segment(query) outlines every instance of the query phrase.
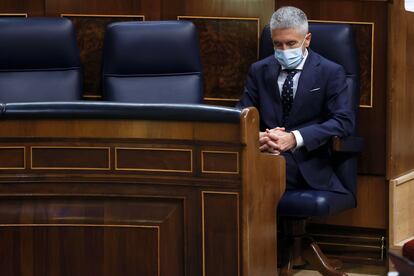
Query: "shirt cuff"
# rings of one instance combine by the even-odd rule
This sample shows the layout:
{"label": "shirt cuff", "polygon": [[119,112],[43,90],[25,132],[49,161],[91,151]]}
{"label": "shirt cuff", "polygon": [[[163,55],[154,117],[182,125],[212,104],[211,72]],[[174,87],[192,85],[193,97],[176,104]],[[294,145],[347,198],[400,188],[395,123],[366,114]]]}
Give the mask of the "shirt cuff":
{"label": "shirt cuff", "polygon": [[303,146],[304,146],[304,141],[302,136],[298,130],[294,130],[290,132],[293,133],[294,136],[296,141],[296,147],[292,150],[295,150]]}

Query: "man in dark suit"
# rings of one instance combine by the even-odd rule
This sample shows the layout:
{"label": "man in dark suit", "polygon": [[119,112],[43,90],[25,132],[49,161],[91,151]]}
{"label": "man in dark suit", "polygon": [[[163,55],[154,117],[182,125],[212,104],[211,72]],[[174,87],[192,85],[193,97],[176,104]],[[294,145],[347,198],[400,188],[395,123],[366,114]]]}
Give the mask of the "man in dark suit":
{"label": "man in dark suit", "polygon": [[311,35],[308,31],[308,21],[304,12],[294,7],[282,7],[273,14],[270,23],[271,35],[275,50],[275,54],[253,64],[250,69],[246,82],[244,93],[237,106],[241,108],[255,106],[260,112],[260,135],[259,142],[261,151],[285,155],[286,163],[287,189],[309,188],[347,193],[333,170],[331,162],[330,140],[334,136],[344,137],[350,134],[354,126],[355,116],[346,93],[347,85],[343,68],[339,65],[326,59],[310,49]]}

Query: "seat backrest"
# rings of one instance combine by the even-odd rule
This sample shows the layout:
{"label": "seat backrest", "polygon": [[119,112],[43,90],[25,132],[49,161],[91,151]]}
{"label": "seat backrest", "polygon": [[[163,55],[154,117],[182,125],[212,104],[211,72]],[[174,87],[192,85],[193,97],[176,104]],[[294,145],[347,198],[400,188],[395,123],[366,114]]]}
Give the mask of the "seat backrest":
{"label": "seat backrest", "polygon": [[[324,57],[338,64],[342,65],[345,71],[348,88],[347,92],[349,96],[351,105],[356,117],[358,113],[360,89],[359,58],[357,47],[353,30],[349,24],[323,23],[309,23],[309,31],[312,35],[310,48]],[[353,155],[336,154],[334,157],[335,170],[343,185],[349,189],[355,196],[356,192],[357,166],[357,157]],[[274,54],[274,51],[269,24],[263,30],[260,41],[259,54],[259,58],[262,59]],[[353,134],[356,135],[357,131],[356,126]]]}
{"label": "seat backrest", "polygon": [[108,26],[105,36],[103,64],[103,95],[105,100],[142,103],[201,103],[203,98],[202,81],[202,71],[196,27],[189,21],[149,21],[147,22],[126,22],[114,23]]}
{"label": "seat backrest", "polygon": [[74,28],[70,20],[63,18],[0,18],[0,102],[59,101],[71,101],[81,99],[82,94],[81,75],[81,69],[78,46],[77,46]]}

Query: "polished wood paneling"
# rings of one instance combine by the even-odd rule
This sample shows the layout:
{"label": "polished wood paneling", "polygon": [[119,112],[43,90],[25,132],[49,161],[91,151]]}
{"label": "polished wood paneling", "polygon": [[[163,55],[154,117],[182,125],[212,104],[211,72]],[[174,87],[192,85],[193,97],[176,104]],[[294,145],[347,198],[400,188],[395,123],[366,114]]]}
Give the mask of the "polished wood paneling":
{"label": "polished wood paneling", "polygon": [[242,189],[244,192],[242,204],[242,250],[243,254],[242,263],[242,267],[243,275],[275,275],[278,273],[273,269],[276,265],[277,255],[276,223],[274,215],[276,212],[277,205],[273,202],[278,202],[285,190],[285,165],[284,158],[276,155],[260,153],[258,149],[259,130],[258,126],[259,120],[259,115],[256,109],[249,109],[248,112],[244,111],[241,129],[241,137],[242,143],[248,145],[243,148],[241,165],[242,169]]}
{"label": "polished wood paneling", "polygon": [[[193,181],[208,181],[203,179],[225,179],[234,185],[235,181],[240,181],[240,147],[235,145],[217,146],[217,142],[211,142],[201,145],[191,142],[176,141],[172,143],[165,144],[151,140],[151,144],[144,140],[134,141],[130,139],[121,142],[115,138],[102,138],[95,141],[83,142],[76,138],[58,139],[30,138],[20,137],[18,147],[14,138],[12,143],[5,141],[2,149],[0,145],[0,154],[3,148],[4,154],[0,156],[0,161],[6,164],[4,168],[0,167],[0,173],[6,175],[12,170],[21,170],[25,173],[36,173],[40,170],[44,173],[52,173],[56,175],[75,174],[81,171],[85,172],[84,178],[93,177],[92,173],[99,173],[108,176],[112,174],[140,176],[144,175],[149,176],[170,175],[174,174]],[[16,162],[20,162],[20,167],[12,167],[10,162]],[[193,179],[194,175],[198,175],[199,179]]]}
{"label": "polished wood paneling", "polygon": [[[118,196],[114,197],[94,196],[87,197],[64,195],[54,195],[53,199],[39,195],[25,196],[14,196],[1,199],[0,209],[3,215],[0,220],[0,239],[3,245],[0,251],[3,264],[0,268],[1,275],[21,275],[18,271],[25,270],[34,276],[47,275],[174,275],[183,275],[184,251],[183,243],[184,219],[183,201],[179,199],[171,200],[151,197]],[[17,263],[21,266],[13,265]]]}
{"label": "polished wood paneling", "polygon": [[388,215],[387,217],[388,209],[388,186],[385,177],[365,176],[358,176],[358,183],[357,207],[353,209],[348,210],[337,215],[325,218],[312,218],[313,222],[337,225],[371,228],[386,229],[388,225]]}
{"label": "polished wood paneling", "polygon": [[17,1],[13,0],[3,0],[1,1],[0,2],[0,13],[26,13],[30,16],[43,16],[45,11],[45,0],[21,0]]}
{"label": "polished wood paneling", "polygon": [[[245,0],[230,1],[226,0],[173,0],[171,1],[166,1],[165,5],[170,5],[170,10],[176,10],[176,16],[180,15],[199,16],[215,16],[238,17],[260,17],[261,27],[264,27],[268,22],[274,10],[274,1],[272,0],[253,1]],[[171,17],[173,14],[169,13]]]}
{"label": "polished wood paneling", "polygon": [[192,173],[193,169],[193,153],[192,149],[183,149],[161,148],[116,148],[116,170],[144,171],[161,172],[181,172]]}
{"label": "polished wood paneling", "polygon": [[[203,260],[203,276],[215,276],[240,275],[240,257],[239,208],[239,193],[204,191],[202,193],[202,232],[203,236],[202,240]],[[222,211],[227,209],[227,213]],[[216,252],[221,252],[220,256]]]}
{"label": "polished wood paneling", "polygon": [[48,16],[58,16],[63,13],[90,14],[126,15],[127,14],[144,14],[147,20],[161,20],[161,0],[148,1],[144,0],[93,0],[45,0],[45,14]]}
{"label": "polished wood paneling", "polygon": [[203,17],[179,16],[178,20],[185,20],[193,22],[196,26],[199,34],[201,62],[202,62],[204,78],[204,99],[208,101],[221,100],[232,100],[237,102],[242,95],[245,79],[251,64],[257,61],[258,55],[260,24],[258,18],[241,18],[219,17]]}
{"label": "polished wood paneling", "polygon": [[[17,226],[9,227],[1,225],[0,240],[2,247],[0,255],[2,260],[0,270],[1,275],[31,275],[35,276],[56,275],[77,275],[81,276],[96,275],[151,275],[158,276],[158,236],[157,229],[145,228],[137,228],[133,229],[121,228],[82,227],[57,227],[43,226],[39,227],[25,226]],[[20,263],[24,269],[14,266],[16,262]],[[101,262],[105,265],[97,265]],[[30,265],[34,269],[29,269]]]}
{"label": "polished wood paneling", "polygon": [[[85,163],[96,162],[103,149],[110,152],[110,170],[80,170],[47,168],[40,170],[27,168],[16,174],[16,170],[2,170],[0,177],[0,228],[9,226],[0,239],[12,239],[13,245],[7,244],[6,248],[18,245],[9,257],[4,259],[12,263],[0,269],[0,274],[15,276],[36,266],[33,276],[47,275],[62,276],[68,272],[78,275],[100,275],[102,269],[110,275],[203,275],[203,265],[208,274],[234,275],[236,270],[246,276],[265,275],[276,275],[276,205],[284,189],[284,157],[261,153],[258,148],[259,119],[257,109],[251,108],[243,111],[238,122],[230,123],[124,120],[18,119],[0,121],[0,147],[22,147],[39,150],[32,156],[39,165],[39,158],[49,166],[54,160],[61,166],[78,162],[80,167],[86,167]],[[170,169],[194,167],[191,173],[115,170],[115,160],[124,162],[125,167],[146,166]],[[202,151],[214,153],[206,159],[207,168],[232,171],[240,163],[240,174],[202,173]],[[159,227],[159,244],[154,244],[154,232],[134,231],[145,227]],[[154,252],[158,252],[159,269],[155,270]],[[90,256],[90,266],[85,265],[85,256]],[[37,258],[36,252],[41,252],[44,259]],[[73,255],[75,246],[80,254]],[[115,157],[116,149],[120,150],[120,155]],[[58,270],[71,265],[72,269]],[[102,232],[111,233],[102,238]],[[147,160],[138,164],[136,159]],[[62,253],[63,245],[69,249]],[[203,199],[203,192],[209,194]]]}
{"label": "polished wood paneling", "polygon": [[405,11],[403,0],[396,0],[390,7],[390,39],[388,45],[389,49],[388,84],[389,93],[388,110],[388,130],[387,135],[388,139],[387,166],[387,177],[390,179],[395,178],[414,169],[414,130],[413,126],[414,118],[414,82],[413,78],[414,70],[414,58],[412,54],[412,46],[414,42],[414,13]]}
{"label": "polished wood paneling", "polygon": [[[301,8],[308,15],[309,19],[316,20],[328,20],[358,22],[373,22],[375,25],[374,48],[373,79],[373,108],[360,108],[359,113],[359,132],[366,142],[365,147],[360,159],[359,166],[359,173],[377,175],[385,175],[385,165],[386,161],[385,156],[386,132],[385,128],[386,114],[387,60],[387,22],[388,18],[387,11],[387,3],[383,1],[358,1],[336,0],[319,0],[315,1],[299,0],[276,0],[276,7],[291,5]],[[371,47],[371,45],[366,45],[363,47]]]}
{"label": "polished wood paneling", "polygon": [[240,169],[239,168],[239,152],[223,151],[217,151],[201,150],[201,157],[202,163],[201,167],[202,173],[225,174],[239,174]]}
{"label": "polished wood paneling", "polygon": [[[66,138],[77,138],[81,137],[102,138],[134,138],[139,137],[144,138],[161,139],[167,137],[170,139],[181,140],[192,139],[199,140],[229,142],[237,143],[240,139],[240,129],[236,124],[222,123],[175,122],[167,121],[154,121],[150,123],[148,121],[118,120],[113,120],[109,119],[103,120],[72,120],[68,119],[64,120],[58,120],[46,119],[44,120],[36,120],[2,121],[1,124],[7,132],[0,131],[0,137],[25,137],[29,131],[33,138],[49,137]],[[117,125],[116,130],[112,125]]]}
{"label": "polished wood paneling", "polygon": [[208,1],[172,0],[156,0],[152,1],[142,0],[63,0],[27,0],[17,1],[7,0],[0,3],[0,11],[6,13],[24,13],[28,12],[31,15],[39,16],[43,15],[50,16],[58,16],[63,13],[100,14],[110,14],[114,15],[121,14],[144,14],[147,20],[156,20],[165,19],[175,20],[178,15],[226,16],[247,17],[260,17],[263,23],[262,28],[268,20],[274,9],[274,0],[268,0],[257,2],[253,2],[246,0],[238,0],[236,6],[234,2],[223,0]]}
{"label": "polished wood paneling", "polygon": [[25,167],[25,161],[26,159],[25,152],[26,154],[25,147],[0,147],[0,170],[3,169],[24,169]]}
{"label": "polished wood paneling", "polygon": [[51,170],[55,169],[74,170],[108,170],[111,168],[110,163],[110,148],[108,147],[101,148],[91,147],[76,147],[54,146],[36,146],[31,148],[31,169],[46,169]]}
{"label": "polished wood paneling", "polygon": [[46,0],[46,15],[51,16],[58,16],[63,13],[90,14],[114,14],[112,15],[121,14],[139,14],[140,4],[141,1],[137,0],[124,0],[120,1],[112,0],[90,0],[86,1],[78,0]]}

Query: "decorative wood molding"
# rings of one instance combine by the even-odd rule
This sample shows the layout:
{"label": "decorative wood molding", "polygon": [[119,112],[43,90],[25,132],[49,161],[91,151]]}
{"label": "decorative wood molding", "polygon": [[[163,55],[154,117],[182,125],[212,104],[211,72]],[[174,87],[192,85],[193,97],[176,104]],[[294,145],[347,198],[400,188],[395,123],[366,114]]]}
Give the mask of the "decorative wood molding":
{"label": "decorative wood molding", "polygon": [[[223,151],[215,150],[217,151],[209,150],[201,150],[201,173],[220,174],[236,174],[236,175],[240,173],[239,156],[239,152],[229,151]],[[208,160],[210,154],[210,158],[219,158],[223,162],[214,162],[214,160],[210,160],[211,164],[212,162],[216,168],[212,169],[207,168],[209,160]],[[225,162],[222,160],[227,154],[227,158],[231,157],[236,159],[229,162]],[[234,166],[234,169],[225,168],[226,164],[228,166]]]}
{"label": "decorative wood molding", "polygon": [[[236,206],[237,230],[237,274],[239,276],[240,274],[240,218],[240,212],[239,207],[240,209],[239,193],[235,192],[230,192],[208,191],[202,191],[201,195],[202,203],[201,211],[202,223],[202,266],[203,276],[206,276],[206,237],[206,220],[205,216],[206,210],[206,206],[214,206],[214,204],[206,204],[206,197],[209,195],[229,196],[236,197],[236,202],[237,208]],[[212,273],[208,274],[209,275]]]}
{"label": "decorative wood molding", "polygon": [[60,17],[102,17],[127,18],[142,18],[144,21],[145,19],[145,15],[140,15],[128,14],[130,15],[122,14],[85,14],[69,13],[65,13],[60,15],[62,16]]}
{"label": "decorative wood molding", "polygon": [[6,162],[10,162],[10,155],[8,159],[6,160],[2,160],[4,156],[1,153],[0,156],[0,160],[1,160],[3,165],[1,167],[0,165],[0,170],[25,170],[26,168],[26,148],[23,146],[4,146],[0,147],[0,152],[5,151],[9,151],[13,150],[22,151],[22,162],[21,166],[15,166],[15,164],[8,166],[4,163]]}
{"label": "decorative wood molding", "polygon": [[[74,146],[30,146],[30,169],[35,170],[94,170],[110,170],[111,166],[110,147],[96,147]],[[99,166],[98,164],[92,165],[92,162],[86,166],[79,166],[79,165],[85,157],[79,154],[79,152],[86,152],[92,150],[97,151],[101,150],[105,152],[105,156],[103,157],[107,160],[95,160],[98,162],[103,162],[108,163],[104,166]],[[71,160],[67,160],[67,165],[57,166],[53,164],[58,163],[64,153],[61,151],[66,151],[67,156],[65,156]],[[51,162],[50,165],[37,165],[36,162]],[[50,154],[45,158],[39,154],[46,154],[47,151]],[[73,167],[68,165],[74,163]],[[62,160],[61,163],[65,163]]]}
{"label": "decorative wood molding", "polygon": [[[115,147],[115,171],[135,171],[158,172],[168,172],[189,173],[193,172],[193,149],[171,148],[149,148],[143,147],[139,148],[129,147]],[[135,152],[136,156],[134,157],[135,163],[141,159],[145,162],[145,168],[142,163],[139,166],[133,165],[127,167],[119,165],[121,162],[125,162],[125,160],[120,159],[120,151],[129,151],[130,153]],[[145,159],[145,151],[150,151],[154,153],[159,152],[159,153],[164,152],[163,156],[154,161],[158,162],[151,167]],[[188,169],[180,168],[175,169],[173,168],[163,168],[167,165],[183,165],[183,164],[188,166]],[[178,156],[173,156],[174,153],[178,154],[187,153],[188,161]],[[177,162],[179,158],[181,162]],[[155,158],[154,156],[152,153],[152,157]],[[171,156],[167,156],[168,153]]]}
{"label": "decorative wood molding", "polygon": [[27,13],[0,13],[0,18],[3,17],[26,17],[27,19],[28,15]]}

